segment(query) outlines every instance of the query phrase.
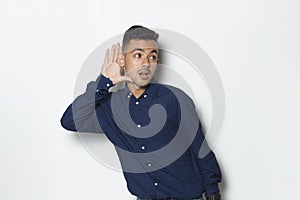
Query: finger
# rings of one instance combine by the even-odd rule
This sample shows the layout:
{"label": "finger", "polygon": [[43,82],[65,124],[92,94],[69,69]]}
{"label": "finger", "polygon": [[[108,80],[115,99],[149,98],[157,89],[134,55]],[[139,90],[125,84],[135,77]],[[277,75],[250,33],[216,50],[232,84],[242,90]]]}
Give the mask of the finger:
{"label": "finger", "polygon": [[106,66],[109,62],[109,57],[110,51],[111,50],[107,49],[105,55],[105,59],[104,60]]}
{"label": "finger", "polygon": [[119,80],[121,81],[119,82],[124,81],[133,82],[133,80],[128,76],[121,76]]}
{"label": "finger", "polygon": [[119,54],[123,54],[121,45],[119,49]]}
{"label": "finger", "polygon": [[117,43],[116,48],[116,52],[114,56],[114,62],[116,62],[119,55],[120,45],[121,44]]}
{"label": "finger", "polygon": [[109,49],[107,49],[105,53],[104,62],[103,60],[102,69],[102,73],[107,67],[109,56]]}
{"label": "finger", "polygon": [[113,44],[111,49],[110,62],[113,62],[114,61],[115,51],[115,44]]}

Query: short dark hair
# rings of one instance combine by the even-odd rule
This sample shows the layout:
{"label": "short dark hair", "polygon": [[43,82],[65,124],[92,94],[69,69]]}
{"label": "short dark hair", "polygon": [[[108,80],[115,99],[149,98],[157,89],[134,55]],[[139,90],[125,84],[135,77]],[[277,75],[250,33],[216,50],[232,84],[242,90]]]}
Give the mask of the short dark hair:
{"label": "short dark hair", "polygon": [[126,53],[124,52],[130,40],[136,39],[145,40],[153,40],[157,42],[158,42],[158,40],[159,34],[155,32],[154,31],[140,25],[133,25],[135,26],[131,26],[125,33],[123,37],[123,41],[122,46],[123,53]]}

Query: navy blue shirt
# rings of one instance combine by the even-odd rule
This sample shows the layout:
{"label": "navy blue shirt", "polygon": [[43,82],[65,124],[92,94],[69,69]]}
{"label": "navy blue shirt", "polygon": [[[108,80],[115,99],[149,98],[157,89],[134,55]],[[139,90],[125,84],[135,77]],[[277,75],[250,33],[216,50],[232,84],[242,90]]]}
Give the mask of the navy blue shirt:
{"label": "navy blue shirt", "polygon": [[177,88],[156,83],[150,83],[142,95],[138,98],[131,94],[127,87],[115,92],[110,92],[110,88],[114,86],[111,80],[102,75],[100,75],[95,82],[93,81],[89,83],[85,93],[77,97],[74,101],[67,109],[61,119],[61,123],[64,128],[72,131],[98,133],[104,133],[111,142],[115,145],[127,184],[128,189],[132,194],[141,198],[148,198],[155,199],[172,197],[173,198],[196,198],[201,196],[205,192],[206,196],[210,196],[214,193],[219,191],[218,184],[221,180],[221,172],[214,154],[211,150],[206,153],[204,157],[199,156],[200,148],[208,147],[201,129],[201,124],[194,107],[192,100],[183,92]]}

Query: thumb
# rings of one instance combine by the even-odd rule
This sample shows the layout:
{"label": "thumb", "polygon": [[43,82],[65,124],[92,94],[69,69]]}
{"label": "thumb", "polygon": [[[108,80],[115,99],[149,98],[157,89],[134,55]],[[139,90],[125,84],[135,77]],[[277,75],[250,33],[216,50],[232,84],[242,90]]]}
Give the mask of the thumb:
{"label": "thumb", "polygon": [[121,76],[119,80],[120,82],[123,81],[133,82],[133,81],[129,76],[123,75],[125,76]]}

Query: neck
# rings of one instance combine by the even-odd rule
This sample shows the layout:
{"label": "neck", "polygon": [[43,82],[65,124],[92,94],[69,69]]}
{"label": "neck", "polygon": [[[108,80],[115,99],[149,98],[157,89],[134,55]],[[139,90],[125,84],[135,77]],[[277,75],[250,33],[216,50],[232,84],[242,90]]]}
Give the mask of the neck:
{"label": "neck", "polygon": [[146,90],[147,86],[143,87],[137,86],[136,84],[130,83],[128,81],[127,86],[128,88],[131,93],[137,98],[139,98],[145,90]]}

